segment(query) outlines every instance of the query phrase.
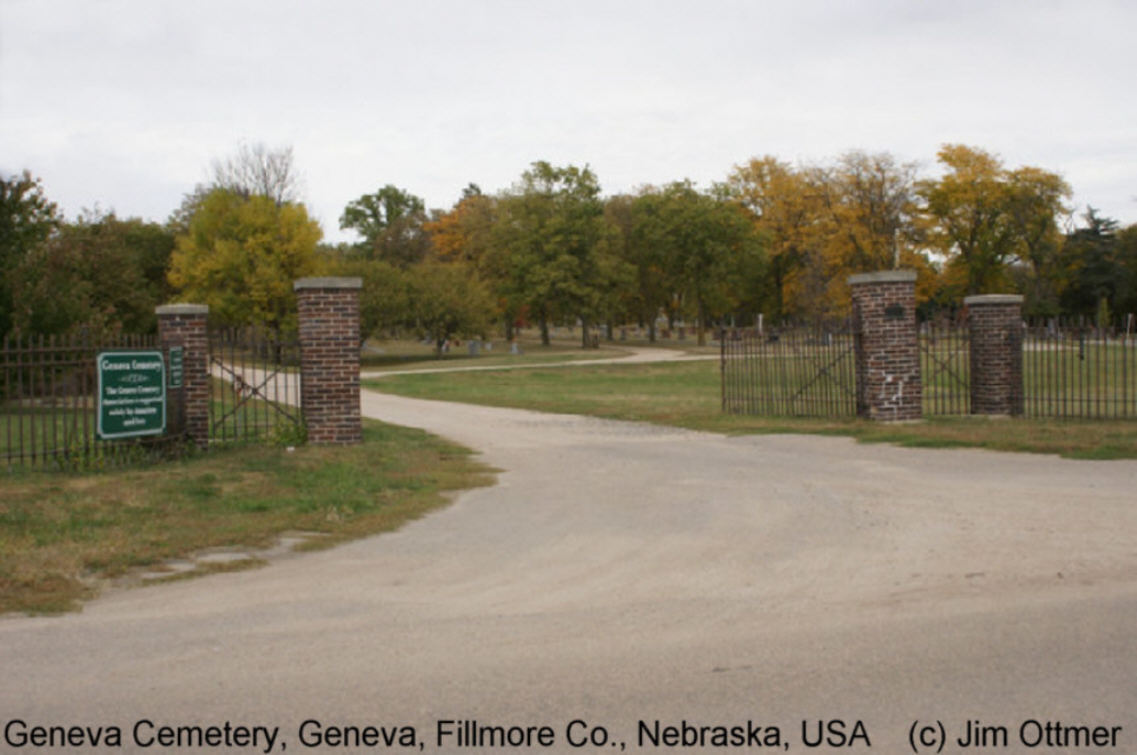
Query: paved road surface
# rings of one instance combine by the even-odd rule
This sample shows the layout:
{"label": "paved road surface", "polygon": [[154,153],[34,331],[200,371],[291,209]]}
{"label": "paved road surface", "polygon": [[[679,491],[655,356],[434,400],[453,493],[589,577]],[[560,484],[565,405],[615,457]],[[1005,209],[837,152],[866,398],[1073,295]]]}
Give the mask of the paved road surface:
{"label": "paved road surface", "polygon": [[[109,594],[72,616],[0,619],[0,723],[119,725],[129,752],[133,723],[280,726],[273,751],[306,751],[299,730],[307,718],[329,725],[411,725],[432,752],[439,719],[476,719],[483,724],[551,726],[554,752],[570,751],[564,729],[576,719],[607,727],[612,740],[638,752],[640,728],[683,724],[776,726],[791,752],[906,752],[914,719],[962,737],[968,720],[1006,728],[1008,745],[986,752],[1137,752],[1137,462],[1084,462],[968,450],[930,451],[855,444],[847,439],[787,436],[737,438],[591,419],[420,401],[365,392],[364,414],[429,429],[482,450],[485,461],[504,470],[497,486],[463,494],[455,505],[396,532],[324,552],[288,558],[261,570]],[[872,746],[805,748],[800,722],[842,718],[846,738],[861,720]],[[1112,749],[1027,747],[1019,740],[1072,735],[1052,724],[1103,726],[1117,744]]]}

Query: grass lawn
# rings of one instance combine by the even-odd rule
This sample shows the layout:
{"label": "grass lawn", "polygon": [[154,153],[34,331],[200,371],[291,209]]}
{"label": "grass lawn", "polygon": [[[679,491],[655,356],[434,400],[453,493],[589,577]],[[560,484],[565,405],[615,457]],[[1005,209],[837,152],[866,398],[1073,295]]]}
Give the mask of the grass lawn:
{"label": "grass lawn", "polygon": [[568,369],[543,369],[391,376],[365,382],[365,387],[408,396],[650,422],[725,433],[814,433],[848,435],[865,442],[889,442],[903,445],[935,447],[970,446],[1001,450],[1052,453],[1075,458],[1137,458],[1137,421],[1103,421],[953,417],[935,418],[916,423],[884,424],[852,418],[827,419],[754,417],[726,414],[721,411],[721,378],[717,361],[699,361],[680,363],[581,366]]}
{"label": "grass lawn", "polygon": [[28,471],[0,472],[0,611],[54,612],[76,608],[80,600],[95,594],[101,580],[207,548],[230,545],[258,547],[270,546],[281,533],[291,531],[319,532],[325,536],[308,541],[306,547],[319,547],[392,529],[446,503],[444,492],[490,484],[493,471],[471,460],[469,451],[417,430],[364,421],[364,444],[348,447],[301,447],[292,452],[270,445],[246,445],[218,449],[179,461],[142,468],[85,474],[69,474]]}

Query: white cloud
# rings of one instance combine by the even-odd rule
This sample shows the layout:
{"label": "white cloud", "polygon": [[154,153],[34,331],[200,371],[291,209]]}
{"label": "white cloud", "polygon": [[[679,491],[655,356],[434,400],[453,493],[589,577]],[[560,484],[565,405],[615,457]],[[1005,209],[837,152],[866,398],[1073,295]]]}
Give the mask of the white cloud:
{"label": "white cloud", "polygon": [[1009,165],[1032,164],[1061,172],[1085,202],[1126,223],[1137,221],[1132,165],[1137,164],[1137,106],[1132,99],[1134,68],[1127,34],[1137,20],[1137,7],[1119,2],[795,2],[518,2],[197,2],[0,0],[0,170],[29,169],[44,178],[46,190],[70,213],[97,203],[125,214],[163,219],[203,177],[211,159],[231,153],[241,140],[293,146],[306,182],[308,202],[332,238],[344,203],[389,182],[425,197],[429,206],[449,206],[470,180],[493,192],[509,185],[533,159],[591,165],[609,192],[688,177],[706,185],[753,155],[771,153],[788,160],[824,161],[850,148],[882,150],[931,166],[940,143],[961,141],[999,153]]}

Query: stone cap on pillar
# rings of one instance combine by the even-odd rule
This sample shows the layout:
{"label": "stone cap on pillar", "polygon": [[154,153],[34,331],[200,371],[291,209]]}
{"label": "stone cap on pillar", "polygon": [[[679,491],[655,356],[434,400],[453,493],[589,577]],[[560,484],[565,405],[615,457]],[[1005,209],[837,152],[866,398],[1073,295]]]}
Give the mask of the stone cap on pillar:
{"label": "stone cap on pillar", "polygon": [[1025,298],[1021,295],[1009,294],[985,294],[965,297],[964,304],[968,306],[981,305],[1021,304]]}
{"label": "stone cap on pillar", "polygon": [[208,305],[185,303],[174,303],[156,307],[155,312],[157,316],[177,316],[208,315],[209,309]]}
{"label": "stone cap on pillar", "polygon": [[917,275],[915,270],[890,270],[852,275],[848,279],[848,284],[853,285],[881,283],[892,283],[915,282]]}
{"label": "stone cap on pillar", "polygon": [[294,291],[314,289],[362,289],[362,277],[310,277],[299,279],[294,282]]}

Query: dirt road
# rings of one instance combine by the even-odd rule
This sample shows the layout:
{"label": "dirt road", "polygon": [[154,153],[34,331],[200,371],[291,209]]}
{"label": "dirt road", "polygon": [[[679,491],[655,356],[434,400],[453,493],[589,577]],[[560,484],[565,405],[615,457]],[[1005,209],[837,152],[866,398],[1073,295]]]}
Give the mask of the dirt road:
{"label": "dirt road", "polygon": [[[329,726],[412,727],[425,752],[438,751],[440,721],[477,719],[480,725],[549,727],[554,736],[546,751],[646,751],[694,736],[767,737],[765,750],[910,753],[909,741],[946,736],[958,752],[967,736],[993,737],[1000,752],[1097,751],[1045,743],[1060,737],[1113,737],[1113,752],[1137,752],[1137,462],[1084,462],[967,450],[931,451],[856,444],[847,439],[789,436],[726,437],[626,423],[431,402],[364,393],[365,415],[428,429],[479,449],[487,462],[504,470],[497,486],[464,493],[453,506],[393,533],[245,572],[108,595],[73,616],[0,619],[0,723],[118,725],[128,751],[139,719],[161,724],[279,727],[270,751],[345,751],[326,743]],[[569,745],[589,731],[608,745],[575,749]],[[444,750],[502,749],[459,745],[457,734],[442,734]]]}

